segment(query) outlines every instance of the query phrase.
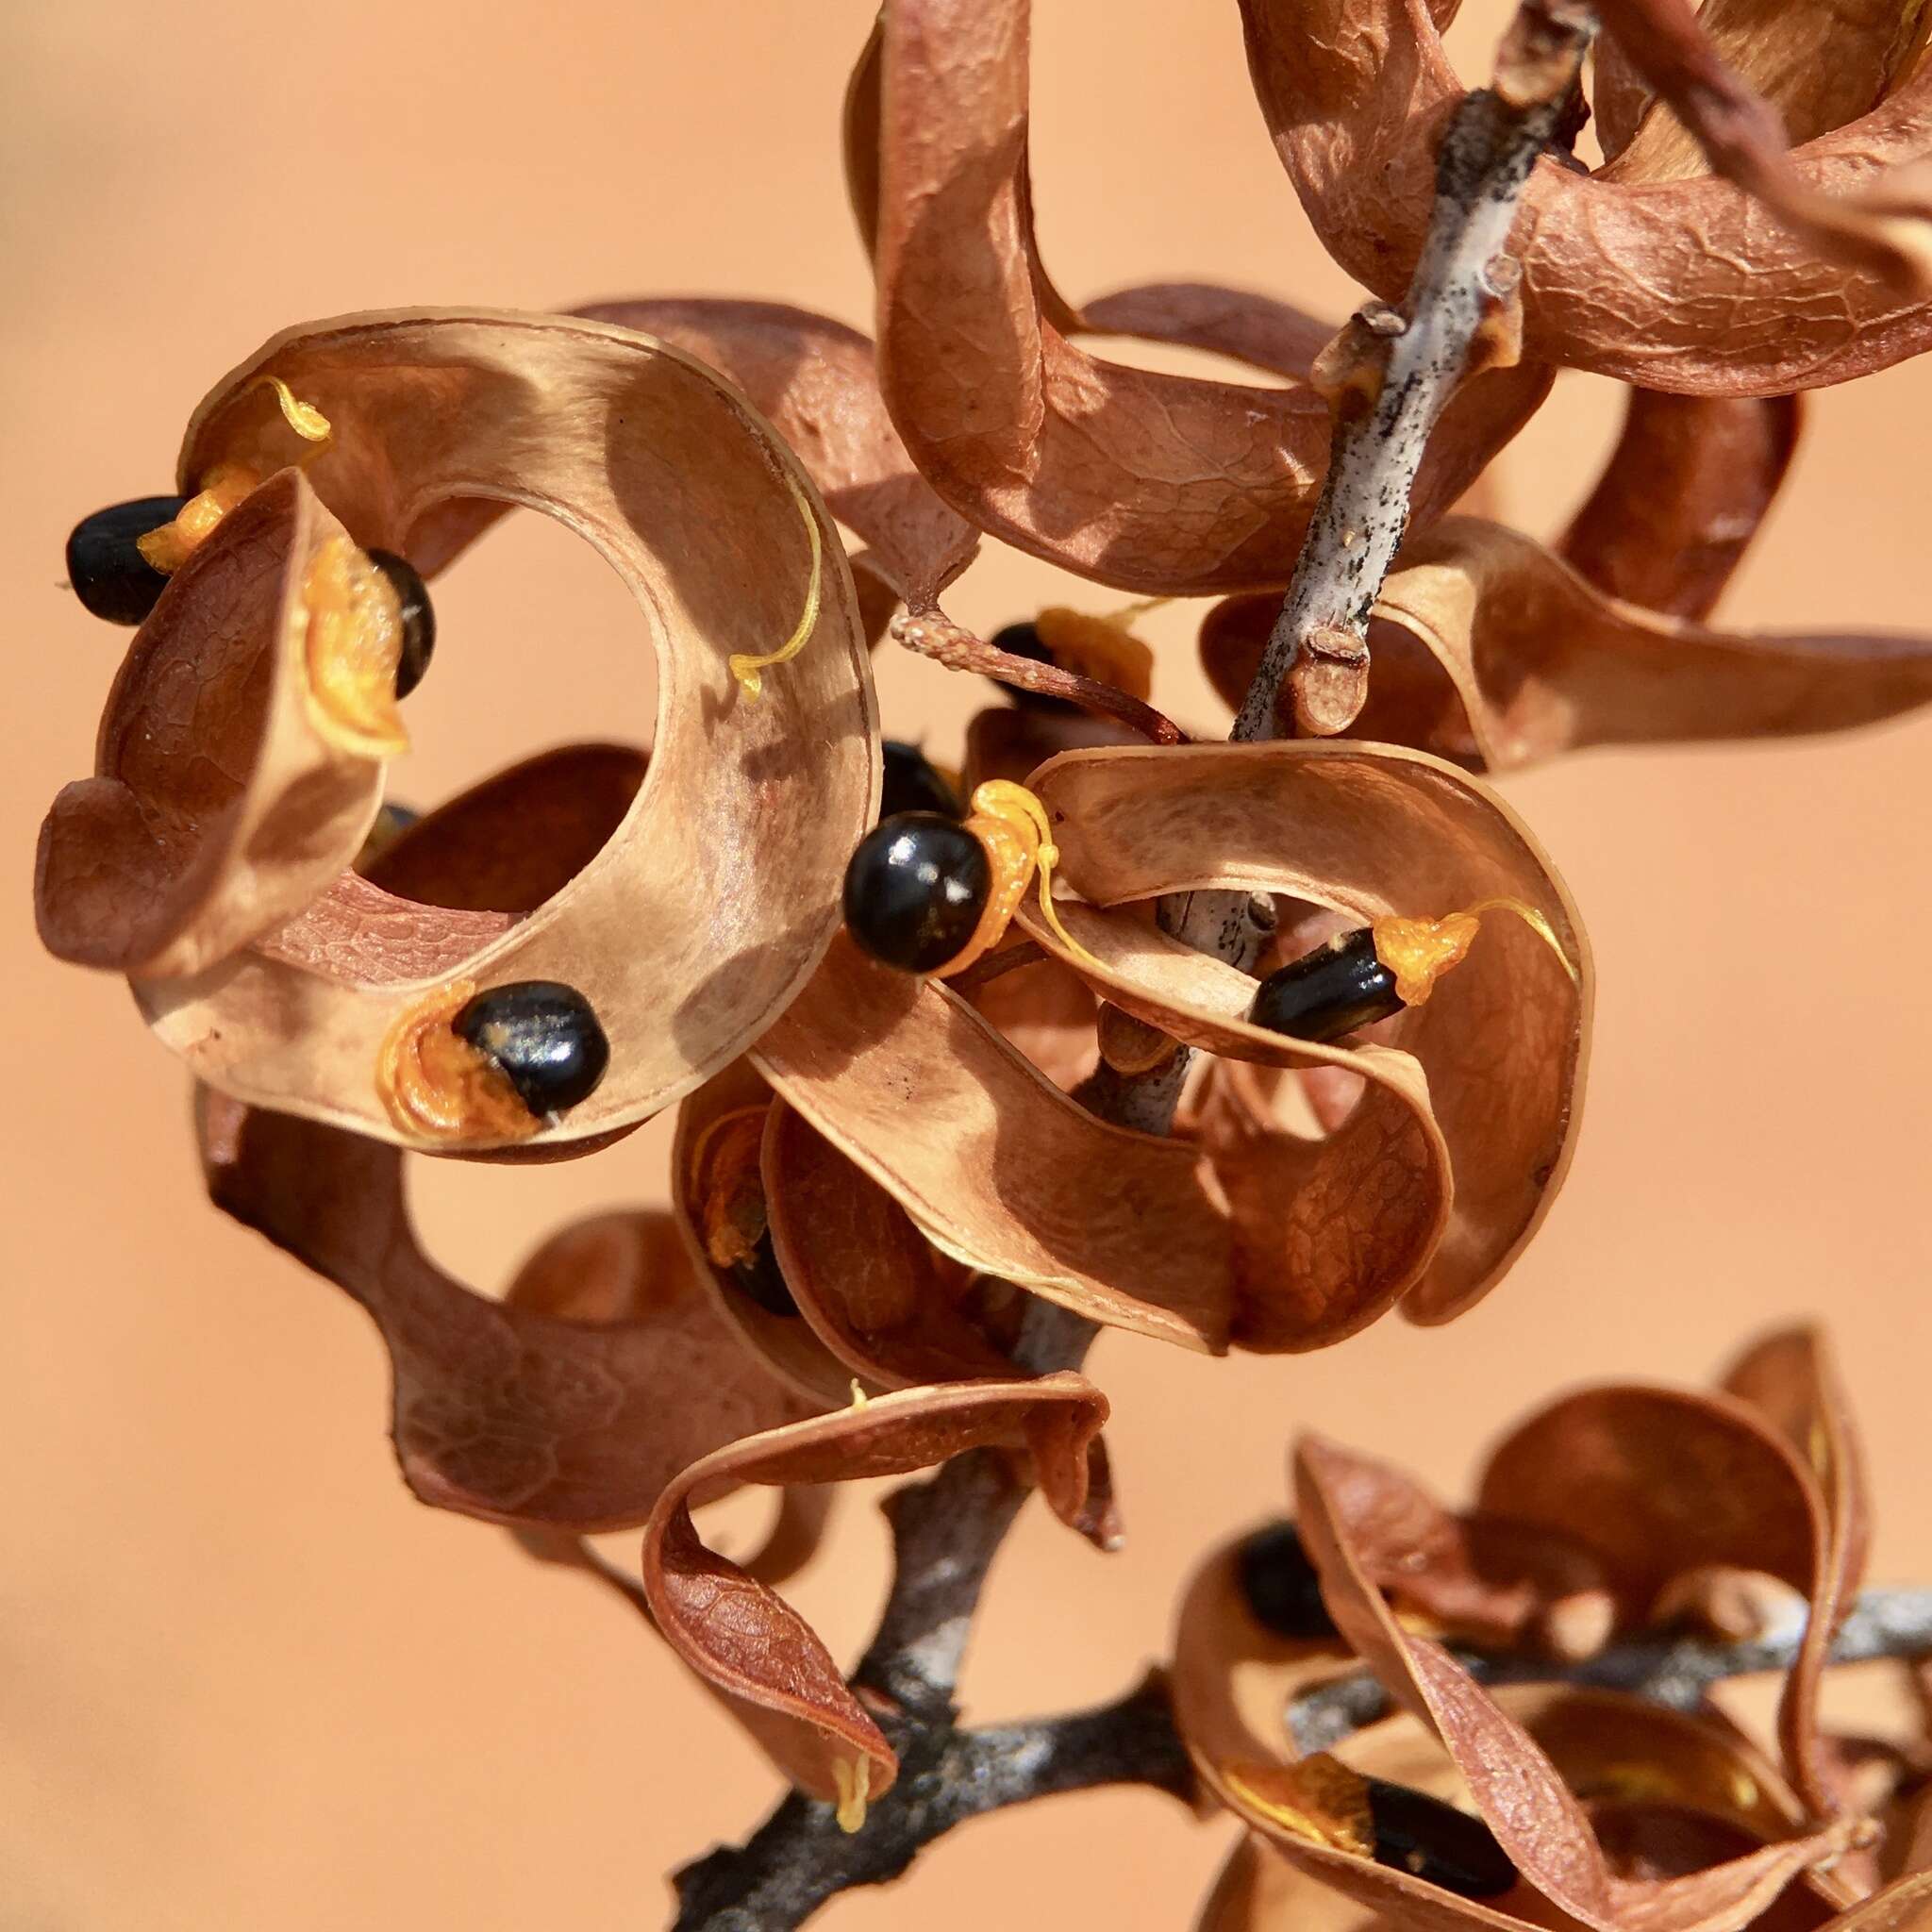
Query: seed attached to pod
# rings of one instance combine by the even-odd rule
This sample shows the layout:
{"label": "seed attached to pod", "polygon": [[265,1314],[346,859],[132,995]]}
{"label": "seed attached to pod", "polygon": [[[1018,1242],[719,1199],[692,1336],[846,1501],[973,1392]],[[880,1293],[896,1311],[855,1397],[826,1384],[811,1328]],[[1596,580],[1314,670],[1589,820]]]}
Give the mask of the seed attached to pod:
{"label": "seed attached to pod", "polygon": [[386,759],[408,749],[408,739],[397,704],[407,637],[402,599],[388,570],[346,537],[327,539],[315,552],[304,581],[308,718],[316,733],[345,755]]}
{"label": "seed attached to pod", "polygon": [[886,818],[858,844],[846,870],[842,897],[844,922],[860,947],[886,965],[915,974],[937,973],[964,951],[980,924],[993,891],[993,866],[986,846],[971,826],[933,811],[910,811]]}
{"label": "seed attached to pod", "polygon": [[1504,910],[1524,922],[1554,953],[1574,984],[1579,975],[1544,913],[1523,900],[1500,896],[1440,918],[1389,916],[1367,927],[1346,931],[1261,980],[1248,1015],[1252,1023],[1296,1039],[1325,1043],[1364,1025],[1428,1000],[1438,979],[1466,958],[1487,910]]}
{"label": "seed attached to pod", "polygon": [[397,699],[408,697],[420,683],[428,667],[435,647],[436,623],[430,597],[422,576],[405,558],[383,549],[370,549],[364,554],[388,581],[396,597],[402,640],[394,672],[393,690]]}
{"label": "seed attached to pod", "polygon": [[1238,1557],[1238,1574],[1243,1596],[1255,1619],[1273,1633],[1294,1640],[1334,1639],[1339,1633],[1323,1599],[1318,1574],[1307,1555],[1294,1522],[1284,1519],[1255,1533],[1241,1544]]}
{"label": "seed attached to pod", "polygon": [[882,741],[882,785],[880,816],[882,820],[911,811],[934,812],[958,821],[965,815],[953,787],[916,745],[889,740]]}
{"label": "seed attached to pod", "polygon": [[769,1226],[761,1169],[761,1150],[769,1108],[761,1106],[735,1109],[710,1122],[691,1149],[686,1199],[708,1259],[757,1306],[773,1316],[790,1320],[801,1314],[778,1264]]}
{"label": "seed attached to pod", "polygon": [[1365,1780],[1373,1838],[1373,1855],[1379,1863],[1409,1872],[1427,1882],[1470,1899],[1490,1899],[1510,1890],[1518,1880],[1517,1870],[1485,1822],[1415,1788],[1371,1777]]}
{"label": "seed attached to pod", "polygon": [[730,1270],[735,1284],[762,1310],[780,1319],[799,1319],[800,1311],[775,1257],[772,1236],[768,1229],[747,1257],[732,1264]]}
{"label": "seed attached to pod", "polygon": [[604,1077],[609,1062],[609,1043],[589,1002],[577,990],[558,981],[535,980],[501,985],[475,995],[451,1021],[452,1031],[490,1060],[507,1078],[531,1114],[541,1117],[565,1111],[588,1098]]}
{"label": "seed attached to pod", "polygon": [[149,615],[166,584],[167,576],[153,567],[139,548],[139,540],[174,521],[188,499],[177,495],[149,497],[115,505],[93,513],[75,525],[67,541],[65,556],[69,583],[91,615],[115,625],[139,625]]}
{"label": "seed attached to pod", "polygon": [[1223,1776],[1242,1800],[1300,1838],[1408,1873],[1429,1884],[1470,1899],[1492,1898],[1511,1890],[1520,1874],[1485,1822],[1417,1789],[1360,1774],[1329,1753],[1317,1753],[1288,1765],[1224,1766]]}
{"label": "seed attached to pod", "polygon": [[1296,1039],[1324,1042],[1404,1009],[1404,1003],[1396,991],[1395,974],[1377,956],[1373,929],[1363,928],[1339,935],[1262,979],[1248,1016],[1254,1024]]}
{"label": "seed attached to pod", "polygon": [[608,1042],[588,1001],[572,987],[550,981],[514,982],[478,992],[474,981],[459,980],[441,989],[399,1016],[377,1055],[376,1084],[392,1117],[404,1130],[425,1139],[519,1140],[536,1133],[546,1118],[579,1103],[596,1088],[608,1065]]}
{"label": "seed attached to pod", "polygon": [[1062,925],[1051,891],[1052,872],[1058,859],[1046,809],[1026,788],[1007,780],[988,780],[974,791],[970,816],[960,824],[935,813],[912,812],[881,822],[856,848],[844,880],[843,912],[854,940],[876,959],[901,970],[947,976],[962,973],[1000,941],[1037,874],[1042,916],[1070,952],[1085,953]]}

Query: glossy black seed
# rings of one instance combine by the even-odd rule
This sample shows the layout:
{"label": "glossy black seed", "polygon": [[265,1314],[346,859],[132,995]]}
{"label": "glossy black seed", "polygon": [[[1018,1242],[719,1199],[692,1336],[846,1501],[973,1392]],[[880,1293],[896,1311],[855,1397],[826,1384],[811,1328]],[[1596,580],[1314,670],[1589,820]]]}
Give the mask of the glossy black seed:
{"label": "glossy black seed", "polygon": [[72,588],[89,613],[113,624],[135,626],[145,620],[169,580],[142,558],[136,540],[173,521],[187,500],[179,496],[155,496],[112,506],[85,518],[71,533],[66,547],[66,569]]}
{"label": "glossy black seed", "polygon": [[403,641],[395,676],[395,693],[398,698],[406,697],[421,683],[434,651],[436,628],[433,608],[423,578],[407,559],[387,550],[372,549],[365,553],[388,579],[397,596],[401,611]]}
{"label": "glossy black seed", "polygon": [[854,940],[874,958],[903,971],[921,973],[936,971],[959,954],[972,937],[991,890],[991,866],[985,848],[975,835],[953,820],[932,812],[909,812],[884,821],[860,841],[848,864],[843,886],[843,916]]}
{"label": "glossy black seed", "polygon": [[1474,1899],[1493,1898],[1511,1890],[1520,1874],[1486,1823],[1416,1789],[1374,1778],[1365,1779],[1375,1860],[1462,1896]]}
{"label": "glossy black seed", "polygon": [[777,1262],[771,1234],[768,1230],[761,1238],[750,1257],[732,1265],[730,1272],[735,1284],[764,1311],[781,1318],[797,1318],[800,1312]]}
{"label": "glossy black seed", "polygon": [[882,741],[882,768],[881,820],[910,811],[935,812],[955,819],[964,817],[964,809],[950,786],[915,745],[890,740]]}
{"label": "glossy black seed", "polygon": [[[1057,661],[1033,623],[1024,622],[1004,626],[991,641],[1000,650],[1044,664],[1053,665]],[[1078,714],[1080,708],[1069,701],[1001,683],[1001,688],[1011,702],[1023,708]]]}
{"label": "glossy black seed", "polygon": [[1261,980],[1248,1017],[1255,1024],[1296,1039],[1324,1042],[1404,1009],[1395,991],[1395,975],[1378,959],[1371,929],[1362,928],[1341,935]]}
{"label": "glossy black seed", "polygon": [[1240,1585],[1252,1614],[1266,1628],[1284,1637],[1302,1640],[1330,1639],[1338,1634],[1322,1596],[1317,1573],[1306,1553],[1294,1523],[1285,1519],[1253,1534],[1241,1545],[1237,1561]]}
{"label": "glossy black seed", "polygon": [[608,1042],[589,1002],[575,988],[557,982],[537,980],[502,985],[478,993],[452,1021],[453,1031],[499,1067],[532,1114],[542,1116],[566,1109],[583,1101],[598,1086],[609,1063]]}

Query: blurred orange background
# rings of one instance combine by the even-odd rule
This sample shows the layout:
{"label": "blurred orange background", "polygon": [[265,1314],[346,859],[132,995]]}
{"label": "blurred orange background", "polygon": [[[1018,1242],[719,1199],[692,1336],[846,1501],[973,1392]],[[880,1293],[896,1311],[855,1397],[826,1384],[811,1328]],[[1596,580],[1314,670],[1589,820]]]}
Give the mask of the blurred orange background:
{"label": "blurred orange background", "polygon": [[[360,1313],[202,1202],[178,1067],[144,1036],[120,983],[56,966],[37,950],[27,891],[36,823],[59,784],[88,769],[96,715],[126,637],[92,623],[60,586],[62,541],[80,513],[168,486],[180,425],[208,383],[287,323],[394,302],[541,307],[646,291],[771,294],[866,324],[869,286],[837,171],[837,108],[868,0],[587,0],[573,8],[345,0],[315,15],[211,0],[8,8],[0,144],[8,504],[0,526],[16,698],[5,761],[8,979],[18,1091],[6,1115],[5,1558],[0,1560],[0,1924],[12,1932],[654,1925],[665,1917],[664,1874],[761,1815],[775,1780],[638,1622],[578,1578],[528,1564],[501,1532],[414,1506],[388,1458],[384,1360]],[[1924,772],[1932,720],[1856,737],[1751,749],[1590,755],[1507,785],[1567,873],[1593,930],[1603,986],[1589,1115],[1569,1188],[1516,1272],[1478,1312],[1444,1332],[1385,1324],[1329,1355],[1212,1362],[1117,1337],[1097,1350],[1131,1542],[1106,1560],[1030,1511],[997,1569],[966,1683],[974,1713],[996,1718],[1107,1697],[1162,1650],[1176,1586],[1204,1542],[1280,1504],[1285,1442],[1307,1425],[1413,1463],[1451,1491],[1504,1419],[1565,1381],[1607,1374],[1699,1377],[1756,1328],[1806,1313],[1828,1319],[1868,1428],[1880,1509],[1877,1576],[1932,1575],[1932,1495],[1922,1487],[1928,1035]],[[1314,246],[1248,96],[1235,9],[1150,0],[1045,0],[1037,22],[1035,159],[1046,257],[1071,294],[1175,275],[1261,286],[1339,318],[1352,291]],[[649,719],[635,627],[614,577],[559,529],[506,525],[437,591],[444,642],[391,793],[421,805],[537,746]],[[1795,475],[1724,611],[1736,622],[1846,627],[1923,624],[1923,437],[1932,370],[1908,367],[1815,399]],[[930,1851],[907,1886],[841,1899],[824,1917],[840,1930],[1013,1923],[1183,1927],[1229,1836],[1151,1794],[1067,1798],[974,1826]],[[596,1159],[534,1170],[416,1162],[411,1180],[432,1248],[485,1288],[567,1215],[662,1194],[663,1122]],[[1574,376],[1499,467],[1503,513],[1548,533],[1586,490],[1617,419],[1611,386]],[[869,1630],[884,1569],[877,1514],[857,1494],[794,1600],[848,1656]],[[983,691],[885,647],[878,669],[888,726],[950,756]],[[1104,610],[1118,598],[991,553],[954,595],[957,614],[984,631],[1052,597]],[[1220,719],[1192,667],[1189,607],[1149,620],[1165,656],[1157,700],[1185,719]],[[1452,40],[1469,71],[1484,68],[1503,8],[1485,0]]]}

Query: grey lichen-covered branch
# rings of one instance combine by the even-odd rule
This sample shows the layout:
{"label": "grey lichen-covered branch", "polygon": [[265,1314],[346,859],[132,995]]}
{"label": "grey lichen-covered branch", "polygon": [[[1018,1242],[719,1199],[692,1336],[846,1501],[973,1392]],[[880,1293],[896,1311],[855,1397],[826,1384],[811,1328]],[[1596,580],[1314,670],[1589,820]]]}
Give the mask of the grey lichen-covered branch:
{"label": "grey lichen-covered branch", "polygon": [[1405,534],[1411,492],[1428,436],[1457,386],[1478,368],[1515,360],[1520,341],[1519,265],[1505,251],[1523,185],[1562,121],[1594,29],[1594,12],[1577,0],[1530,0],[1519,9],[1499,51],[1494,84],[1466,96],[1450,120],[1438,151],[1436,201],[1420,262],[1400,309],[1371,302],[1357,313],[1318,361],[1316,376],[1337,411],[1329,465],[1314,516],[1279,617],[1234,727],[1237,740],[1270,739],[1281,729],[1279,704],[1286,680],[1296,730],[1320,736],[1345,729],[1361,708],[1368,687],[1368,617]]}
{"label": "grey lichen-covered branch", "polygon": [[[1727,1678],[1790,1669],[1805,1635],[1802,1619],[1791,1625],[1756,1640],[1724,1642],[1697,1636],[1642,1637],[1610,1646],[1581,1661],[1560,1663],[1542,1658],[1466,1655],[1460,1660],[1483,1684],[1554,1683],[1635,1694],[1682,1710],[1695,1709],[1710,1686]],[[1830,1656],[1833,1664],[1932,1657],[1932,1590],[1869,1591],[1860,1596],[1836,1634]],[[1285,1714],[1290,1733],[1302,1752],[1332,1749],[1362,1727],[1390,1714],[1393,1705],[1376,1679],[1365,1671],[1334,1679],[1293,1699]]]}

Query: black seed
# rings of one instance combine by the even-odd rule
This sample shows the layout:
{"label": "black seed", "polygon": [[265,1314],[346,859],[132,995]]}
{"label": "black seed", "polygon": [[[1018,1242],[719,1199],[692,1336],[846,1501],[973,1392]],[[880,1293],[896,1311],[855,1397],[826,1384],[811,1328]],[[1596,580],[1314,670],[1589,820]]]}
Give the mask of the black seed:
{"label": "black seed", "polygon": [[503,985],[478,993],[452,1021],[453,1031],[499,1067],[533,1115],[542,1116],[566,1109],[583,1101],[599,1084],[608,1065],[608,1042],[589,1003],[576,990],[561,983],[539,980]]}
{"label": "black seed", "polygon": [[1253,1534],[1241,1547],[1238,1560],[1240,1584],[1249,1607],[1257,1622],[1275,1634],[1293,1639],[1311,1640],[1334,1638],[1338,1633],[1322,1596],[1317,1573],[1307,1556],[1294,1522],[1284,1520]]}
{"label": "black seed", "polygon": [[750,1257],[732,1265],[730,1272],[735,1284],[764,1311],[781,1318],[797,1318],[800,1312],[777,1262],[771,1234],[768,1230],[761,1238]]}
{"label": "black seed", "polygon": [[856,941],[881,962],[912,973],[931,972],[946,964],[964,949],[978,923],[991,889],[991,865],[981,841],[960,824],[933,812],[909,812],[884,821],[860,841],[848,864],[843,888],[843,917]]}
{"label": "black seed", "polygon": [[173,521],[188,499],[180,496],[156,496],[120,504],[96,512],[75,526],[66,545],[66,568],[72,588],[89,613],[115,625],[137,625],[146,619],[169,579],[147,563],[137,547],[137,539]]}
{"label": "black seed", "polygon": [[[1044,664],[1054,665],[1057,661],[1032,622],[1011,624],[999,630],[991,641],[997,649]],[[1068,700],[1035,692],[1002,683],[1001,688],[1009,700],[1017,706],[1043,710],[1077,714],[1080,708]]]}
{"label": "black seed", "polygon": [[1378,959],[1371,929],[1361,928],[1341,935],[1261,980],[1248,1016],[1256,1024],[1295,1039],[1325,1042],[1404,1008],[1395,990],[1395,975]]}
{"label": "black seed", "polygon": [[909,811],[934,812],[958,820],[965,813],[950,786],[915,745],[890,740],[881,742],[883,774],[880,820]]}
{"label": "black seed", "polygon": [[393,588],[400,605],[403,639],[395,677],[395,696],[405,698],[419,685],[428,666],[435,646],[436,625],[432,604],[423,578],[407,559],[387,550],[370,549],[366,554]]}
{"label": "black seed", "polygon": [[1492,1898],[1511,1890],[1519,1878],[1517,1871],[1486,1823],[1414,1788],[1369,1777],[1365,1782],[1376,1860],[1462,1896],[1474,1899]]}

